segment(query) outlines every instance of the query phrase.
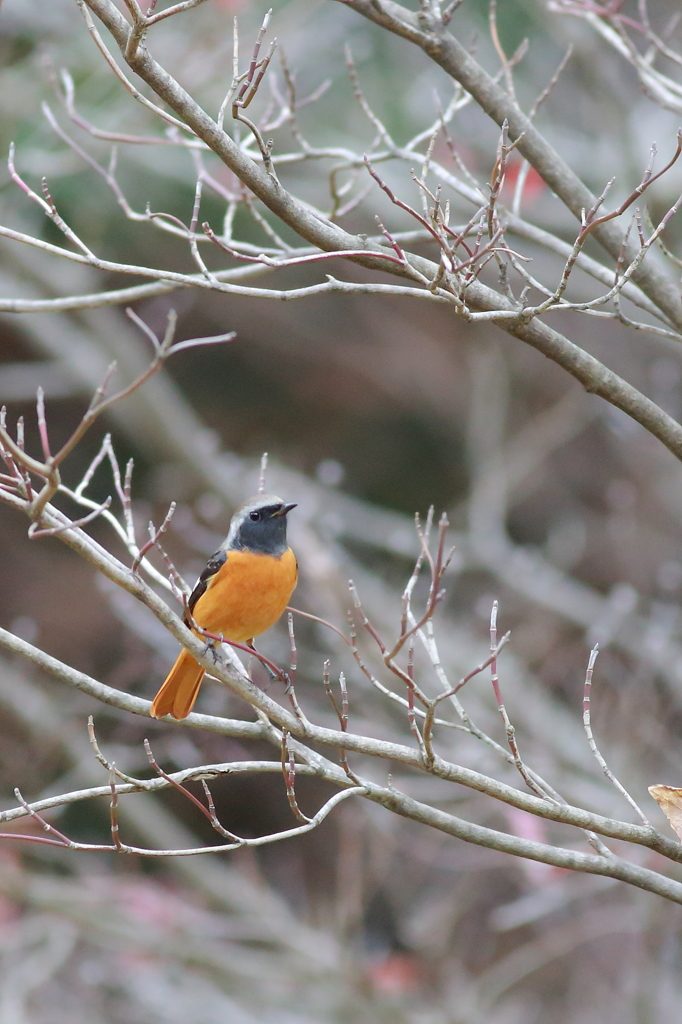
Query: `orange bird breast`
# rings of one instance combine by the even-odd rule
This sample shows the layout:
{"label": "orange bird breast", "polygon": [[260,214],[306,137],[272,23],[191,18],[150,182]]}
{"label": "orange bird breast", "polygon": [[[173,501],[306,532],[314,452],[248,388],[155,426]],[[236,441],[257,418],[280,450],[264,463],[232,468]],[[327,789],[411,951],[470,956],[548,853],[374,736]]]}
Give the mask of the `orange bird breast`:
{"label": "orange bird breast", "polygon": [[245,642],[263,633],[279,619],[286,607],[297,582],[297,561],[290,547],[280,558],[245,550],[228,550],[226,561],[211,579],[206,590],[197,601],[192,611],[196,624],[209,631],[238,642]]}

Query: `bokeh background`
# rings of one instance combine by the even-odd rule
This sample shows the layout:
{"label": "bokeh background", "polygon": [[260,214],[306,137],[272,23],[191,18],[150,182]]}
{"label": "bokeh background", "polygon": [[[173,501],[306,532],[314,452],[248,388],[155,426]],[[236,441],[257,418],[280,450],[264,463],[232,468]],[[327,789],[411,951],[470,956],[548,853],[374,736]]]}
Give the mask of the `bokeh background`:
{"label": "bokeh background", "polygon": [[[645,791],[651,783],[681,784],[682,658],[679,605],[682,583],[682,471],[674,458],[633,422],[581,389],[555,366],[492,327],[463,325],[449,309],[387,296],[329,295],[287,303],[182,291],[136,304],[136,312],[157,331],[175,307],[181,338],[237,331],[230,346],[188,351],[93,430],[67,464],[69,482],[77,481],[109,430],[121,463],[133,456],[135,514],[141,528],[179,502],[167,548],[190,581],[225,534],[233,508],[256,489],[260,454],[271,453],[270,484],[299,505],[290,522],[303,573],[295,602],[345,627],[348,577],[355,579],[374,618],[388,633],[399,625],[400,593],[417,547],[411,520],[415,511],[448,510],[457,551],[437,629],[449,671],[462,674],[485,656],[491,601],[500,600],[500,626],[513,632],[500,677],[526,760],[572,801],[617,818],[631,814],[593,760],[581,729],[582,683],[590,644],[600,641],[592,717],[607,760],[662,829],[667,827]],[[346,803],[313,834],[253,852],[155,863],[4,842],[0,848],[0,1024],[166,1024],[323,1024],[389,1020],[409,1024],[681,1022],[680,907],[617,883],[510,859],[394,819],[382,809]],[[18,167],[35,188],[45,174],[60,211],[95,251],[111,260],[192,270],[184,244],[124,216],[103,181],[53,134],[39,110],[44,98],[86,150],[105,163],[111,148],[70,126],[53,88],[56,72],[69,68],[82,115],[107,130],[152,134],[161,130],[106,71],[71,0],[5,0],[0,10],[1,148],[16,141]],[[516,71],[520,101],[528,107],[550,78],[570,42],[575,51],[537,123],[596,192],[615,174],[623,195],[638,182],[652,141],[672,150],[677,122],[641,93],[633,73],[581,22],[549,12],[541,0],[500,3],[499,32],[509,53],[528,37],[530,50]],[[0,505],[0,623],[110,685],[151,698],[175,654],[175,642],[135,602],[96,579],[89,567],[53,538],[28,541],[25,521]],[[106,781],[87,744],[86,717],[94,713],[101,744],[124,771],[144,771],[144,736],[166,768],[272,754],[236,741],[168,727],[99,706],[4,654],[0,658],[0,786],[7,807],[17,784],[28,798]],[[330,90],[301,114],[306,136],[317,145],[367,147],[373,136],[348,84],[343,49],[350,44],[367,98],[396,139],[406,141],[435,119],[434,92],[447,103],[449,82],[422,54],[331,1],[277,0],[271,25],[305,94],[330,78]],[[0,392],[11,422],[24,415],[30,444],[35,443],[34,389],[45,387],[53,439],[66,438],[112,357],[127,378],[147,360],[146,343],[117,307],[91,311],[0,316]],[[157,54],[209,111],[217,110],[230,79],[232,17],[238,14],[243,41],[253,39],[267,3],[213,0],[158,29]],[[677,346],[607,321],[565,314],[551,321],[679,418],[682,407],[682,360]],[[352,727],[387,737],[409,736],[401,710],[370,689],[327,633],[302,625],[300,698],[312,718],[333,724],[321,687],[320,663],[329,656],[349,674]],[[188,154],[164,147],[128,146],[119,154],[119,179],[131,205],[190,217],[195,182]],[[131,283],[1,241],[0,294],[37,298],[89,292]],[[228,828],[254,837],[292,824],[280,778],[244,776],[214,784],[217,810]],[[170,794],[126,798],[121,823],[131,841],[168,847],[212,840],[193,807]],[[395,775],[397,786],[473,820],[532,838],[580,843],[578,836],[435,780]],[[451,132],[473,175],[488,181],[498,132],[472,104],[455,118]],[[57,241],[58,236],[3,171],[0,175],[1,223]],[[532,176],[525,192],[525,216],[570,240],[575,227],[556,199]],[[484,0],[465,0],[452,27],[496,71]],[[76,839],[107,836],[105,801],[67,809],[53,820]],[[281,173],[288,188],[323,204],[329,166],[305,162]],[[395,229],[409,227],[375,190],[347,220],[349,228],[373,232],[377,212]],[[456,733],[442,739],[448,757],[505,776],[488,751]],[[471,688],[466,708],[502,741],[491,692],[483,680]],[[199,709],[238,717],[247,713],[217,686],[204,686]],[[681,190],[676,169],[651,198],[652,215],[663,213]],[[288,270],[276,283],[288,287],[319,281],[319,268]],[[327,792],[304,778],[298,796],[306,810],[319,806]],[[271,657],[286,659],[286,637],[276,629],[262,642]],[[267,241],[253,220],[239,214],[240,237],[257,245]],[[526,247],[544,275],[558,280],[559,261]],[[334,263],[328,272],[360,282],[363,270]],[[101,470],[91,492],[101,501],[112,485]],[[221,205],[209,195],[201,212],[219,224]],[[408,193],[409,167],[385,172]],[[638,849],[627,855],[656,868],[656,855]],[[122,554],[103,526],[91,532]]]}

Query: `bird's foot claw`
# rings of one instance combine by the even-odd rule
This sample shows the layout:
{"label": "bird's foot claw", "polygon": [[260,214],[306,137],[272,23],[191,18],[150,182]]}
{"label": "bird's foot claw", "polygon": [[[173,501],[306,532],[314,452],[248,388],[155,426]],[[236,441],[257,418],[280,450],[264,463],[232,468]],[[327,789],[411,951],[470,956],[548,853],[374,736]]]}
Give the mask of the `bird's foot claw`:
{"label": "bird's foot claw", "polygon": [[204,655],[208,654],[210,650],[213,657],[214,663],[217,663],[219,659],[218,653],[218,649],[223,640],[222,634],[220,634],[220,641],[206,640],[205,644]]}

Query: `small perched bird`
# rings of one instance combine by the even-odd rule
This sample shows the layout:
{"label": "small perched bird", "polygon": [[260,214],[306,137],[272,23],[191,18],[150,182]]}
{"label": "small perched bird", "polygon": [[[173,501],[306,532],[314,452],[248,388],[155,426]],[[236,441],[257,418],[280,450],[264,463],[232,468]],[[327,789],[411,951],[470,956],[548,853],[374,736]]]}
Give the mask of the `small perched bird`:
{"label": "small perched bird", "polygon": [[[297,582],[298,565],[293,552],[287,543],[287,515],[297,505],[287,504],[275,495],[259,495],[245,503],[234,515],[224,544],[209,560],[190,597],[188,606],[195,623],[207,631],[247,645],[274,624],[284,611]],[[205,671],[188,651],[183,649],[155,698],[151,708],[151,717],[160,718],[168,714],[179,720],[187,717],[195,702]]]}

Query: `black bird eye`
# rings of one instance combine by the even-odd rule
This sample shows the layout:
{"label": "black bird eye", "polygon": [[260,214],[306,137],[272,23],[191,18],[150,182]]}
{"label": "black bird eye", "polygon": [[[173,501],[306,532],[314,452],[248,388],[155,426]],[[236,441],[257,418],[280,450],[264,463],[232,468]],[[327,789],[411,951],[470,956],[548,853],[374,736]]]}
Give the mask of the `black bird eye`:
{"label": "black bird eye", "polygon": [[253,521],[258,521],[261,517],[261,513],[258,511],[251,511],[250,514],[250,519]]}

